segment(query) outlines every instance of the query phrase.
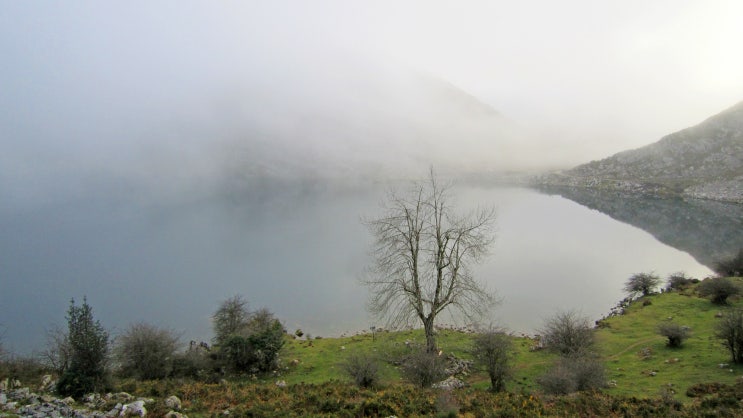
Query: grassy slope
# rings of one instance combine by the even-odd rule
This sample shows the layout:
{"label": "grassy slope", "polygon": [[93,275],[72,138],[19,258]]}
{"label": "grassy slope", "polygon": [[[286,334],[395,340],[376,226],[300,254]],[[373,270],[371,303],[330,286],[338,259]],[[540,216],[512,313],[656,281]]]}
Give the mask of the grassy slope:
{"label": "grassy slope", "polygon": [[[625,315],[606,320],[608,327],[597,332],[599,350],[607,363],[608,379],[617,381],[616,387],[607,389],[607,393],[641,397],[650,397],[658,395],[661,389],[671,387],[675,392],[678,399],[683,400],[687,388],[695,383],[714,382],[732,383],[743,374],[743,366],[732,364],[723,368],[718,367],[722,363],[730,363],[728,352],[714,336],[716,320],[715,315],[742,303],[736,300],[725,306],[717,306],[705,299],[697,297],[692,289],[682,293],[668,293],[647,297],[651,304],[643,307],[642,300],[633,303]],[[668,320],[691,327],[692,336],[679,348],[674,349],[666,346],[666,339],[656,334],[657,325]],[[648,347],[651,354],[650,358],[644,358],[639,353]]]}
{"label": "grassy slope", "polygon": [[[409,350],[404,342],[408,341],[413,345],[421,346],[426,342],[422,330],[409,330],[407,331],[377,333],[373,339],[370,333],[341,338],[326,338],[312,341],[311,345],[306,340],[293,340],[288,342],[281,354],[283,363],[288,364],[293,360],[299,360],[298,365],[289,367],[289,371],[284,373],[281,378],[288,383],[317,383],[333,380],[348,380],[340,365],[344,359],[356,352],[373,353],[383,360],[393,360],[399,358]],[[532,340],[520,337],[514,339],[515,375],[511,390],[519,391],[524,390],[530,391],[535,389],[534,383],[535,377],[544,372],[555,356],[545,352],[530,352],[529,348],[534,344]],[[452,353],[461,358],[471,359],[469,351],[472,345],[472,334],[451,330],[440,330],[437,342],[445,353]],[[401,379],[399,370],[389,361],[383,361],[381,372],[383,383],[393,383]],[[484,374],[473,374],[466,380],[475,387],[487,388],[489,384]]]}
{"label": "grassy slope", "polygon": [[[663,387],[675,390],[677,399],[686,401],[685,390],[694,383],[717,381],[730,384],[743,374],[743,367],[735,365],[719,368],[719,363],[729,363],[728,353],[714,337],[715,314],[743,302],[735,301],[729,306],[717,306],[697,296],[692,289],[684,293],[666,293],[647,297],[653,303],[644,307],[641,300],[634,303],[624,315],[605,320],[606,327],[597,331],[598,351],[607,365],[607,379],[616,381],[616,387],[607,388],[606,393],[644,398],[658,396]],[[311,344],[304,340],[289,340],[281,355],[284,365],[295,359],[300,361],[279,377],[290,383],[318,383],[333,380],[348,380],[339,364],[353,352],[374,353],[384,360],[399,358],[407,349],[405,341],[423,345],[425,339],[421,330],[377,333],[373,341],[370,333],[350,337],[313,340]],[[556,357],[543,351],[532,352],[528,349],[534,344],[529,338],[514,338],[514,378],[507,389],[512,392],[532,392],[538,390],[535,379],[546,370]],[[453,353],[459,357],[469,358],[472,335],[452,330],[441,330],[438,337],[438,344],[445,353]],[[666,340],[655,332],[657,325],[671,317],[675,322],[691,327],[692,335],[679,350],[666,347]],[[389,362],[383,362],[382,379],[386,384],[401,380],[399,370]],[[467,381],[476,388],[487,388],[489,383],[485,375],[476,373],[467,377]],[[639,354],[644,348],[650,348],[651,356],[644,360]]]}

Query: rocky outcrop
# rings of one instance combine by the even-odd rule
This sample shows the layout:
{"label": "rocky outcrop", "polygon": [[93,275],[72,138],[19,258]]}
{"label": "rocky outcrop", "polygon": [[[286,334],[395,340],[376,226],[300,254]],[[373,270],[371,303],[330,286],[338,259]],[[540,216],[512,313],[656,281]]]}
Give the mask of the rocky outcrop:
{"label": "rocky outcrop", "polygon": [[[145,405],[156,402],[152,399],[141,398],[136,399],[131,395],[124,392],[103,395],[93,394],[86,395],[79,406],[72,398],[60,399],[48,394],[39,394],[32,392],[27,388],[20,388],[8,391],[0,391],[0,417],[47,418],[45,417],[62,418],[104,418],[127,417],[147,417],[147,410]],[[177,397],[171,396],[164,401],[167,408],[172,409],[166,416],[178,418],[188,418],[176,410],[181,409],[181,402]]]}
{"label": "rocky outcrop", "polygon": [[743,203],[743,101],[735,106],[697,125],[669,135],[655,143],[638,149],[622,152],[608,158],[582,165],[566,171],[535,177],[533,183],[540,185],[563,186],[619,191],[658,196],[672,195],[739,203]]}
{"label": "rocky outcrop", "polygon": [[463,381],[453,376],[451,376],[441,382],[433,383],[432,388],[445,390],[449,390],[458,389],[464,387],[465,385]]}

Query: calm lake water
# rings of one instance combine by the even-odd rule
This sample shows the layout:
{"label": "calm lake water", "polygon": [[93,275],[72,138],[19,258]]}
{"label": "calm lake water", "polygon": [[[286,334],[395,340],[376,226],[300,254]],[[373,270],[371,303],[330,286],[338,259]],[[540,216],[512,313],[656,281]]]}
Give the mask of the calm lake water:
{"label": "calm lake water", "polygon": [[[253,308],[266,307],[276,313],[290,331],[299,328],[316,336],[332,336],[385,325],[370,318],[365,309],[367,290],[357,282],[369,260],[367,254],[371,238],[359,218],[375,215],[384,196],[384,186],[351,190],[313,184],[168,200],[128,199],[97,195],[67,201],[59,199],[21,210],[0,203],[0,321],[4,329],[5,346],[17,352],[30,352],[43,344],[45,331],[53,324],[65,325],[64,316],[70,297],[79,300],[86,294],[96,317],[114,334],[133,322],[145,321],[182,332],[184,341],[211,339],[210,316],[221,300],[239,293],[248,298]],[[632,216],[609,215],[568,198],[524,188],[457,186],[453,191],[458,206],[464,210],[485,204],[497,207],[497,238],[490,257],[475,269],[477,277],[496,291],[501,300],[490,321],[516,332],[534,332],[545,318],[559,310],[575,309],[596,320],[623,297],[622,284],[632,273],[653,271],[663,277],[680,270],[696,277],[705,277],[711,271],[688,253],[658,240],[659,233],[632,226]]]}

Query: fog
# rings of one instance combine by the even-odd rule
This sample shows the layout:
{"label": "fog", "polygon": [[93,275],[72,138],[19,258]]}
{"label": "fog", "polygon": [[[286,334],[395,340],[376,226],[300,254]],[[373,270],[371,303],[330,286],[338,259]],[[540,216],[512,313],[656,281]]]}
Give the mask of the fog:
{"label": "fog", "polygon": [[210,181],[235,168],[242,173],[285,176],[416,173],[430,165],[480,171],[566,167],[656,141],[663,135],[691,125],[739,101],[743,93],[743,57],[736,53],[743,31],[736,18],[743,10],[739,2],[626,2],[611,6],[588,1],[548,2],[390,2],[277,2],[157,2],[46,4],[7,1],[0,16],[2,154],[0,176],[3,191],[33,195],[44,183],[70,177],[83,183],[109,176],[151,184],[157,178],[169,189]]}
{"label": "fog", "polygon": [[[197,2],[183,1],[102,3],[91,1],[52,3],[3,1],[0,10],[0,222],[4,254],[0,254],[0,285],[5,289],[21,287],[28,276],[51,281],[56,272],[32,268],[38,242],[59,259],[61,304],[71,297],[64,290],[85,267],[65,265],[63,249],[77,236],[83,244],[78,253],[108,250],[106,261],[118,250],[124,260],[142,262],[148,238],[136,237],[137,249],[118,247],[116,236],[97,241],[95,216],[105,214],[107,223],[138,217],[145,211],[162,234],[163,218],[189,212],[201,202],[217,198],[237,207],[270,200],[287,184],[301,183],[305,194],[333,185],[333,193],[343,193],[381,181],[421,176],[432,165],[442,173],[473,175],[564,168],[656,141],[665,134],[693,125],[743,98],[743,56],[737,52],[743,29],[738,20],[743,8],[738,1],[627,1],[610,5],[587,1],[537,1],[515,2],[343,1]],[[46,228],[66,238],[58,242],[23,235]]]}

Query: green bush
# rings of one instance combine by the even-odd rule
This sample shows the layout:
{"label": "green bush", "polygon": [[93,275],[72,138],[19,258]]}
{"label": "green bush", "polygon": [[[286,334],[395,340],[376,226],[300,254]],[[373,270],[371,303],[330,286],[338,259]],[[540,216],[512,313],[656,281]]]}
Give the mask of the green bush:
{"label": "green bush", "polygon": [[361,353],[355,353],[350,355],[342,365],[343,370],[351,377],[356,385],[363,388],[367,388],[375,386],[379,380],[379,362],[377,358],[369,354]]}
{"label": "green bush", "polygon": [[284,336],[286,332],[280,321],[267,309],[262,309],[252,313],[247,310],[247,302],[240,296],[235,296],[223,302],[213,317],[217,346],[217,350],[214,354],[215,359],[226,369],[235,373],[263,373],[275,370],[277,366],[278,354],[284,344]]}
{"label": "green bush", "polygon": [[684,290],[691,286],[691,285],[699,282],[699,280],[694,278],[688,277],[685,273],[681,272],[677,272],[670,275],[667,280],[666,291],[679,291]]}
{"label": "green bush", "polygon": [[37,358],[25,356],[18,356],[6,353],[0,360],[0,378],[8,378],[21,381],[22,383],[35,381],[39,381],[44,374],[48,374],[51,370]]}
{"label": "green bush", "polygon": [[687,339],[690,335],[690,331],[688,327],[684,326],[675,323],[669,322],[659,324],[658,329],[658,333],[668,339],[667,344],[670,348],[676,348],[681,347],[683,341]]}
{"label": "green bush", "polygon": [[203,378],[212,371],[214,367],[207,351],[200,349],[190,349],[182,353],[177,353],[173,355],[172,370],[172,376],[177,377],[197,379]]}
{"label": "green bush", "polygon": [[723,277],[712,277],[714,278],[709,278],[702,281],[698,288],[699,294],[704,297],[710,296],[712,303],[721,305],[726,304],[729,297],[740,294],[741,290],[739,286],[730,279]]}
{"label": "green bush", "polygon": [[723,276],[734,277],[738,277],[743,276],[743,248],[741,248],[736,256],[723,260],[717,262],[714,267],[715,272]]}
{"label": "green bush", "polygon": [[443,358],[436,353],[429,353],[424,350],[420,350],[408,355],[404,360],[402,366],[402,372],[404,377],[410,382],[422,388],[430,387],[434,383],[440,381],[446,377],[445,368],[445,362]]}
{"label": "green bush", "polygon": [[595,357],[588,355],[581,355],[579,356],[563,357],[544,375],[539,378],[538,382],[544,391],[549,394],[563,395],[579,391],[583,391],[596,390],[602,388],[606,385],[605,372],[604,365]]}

